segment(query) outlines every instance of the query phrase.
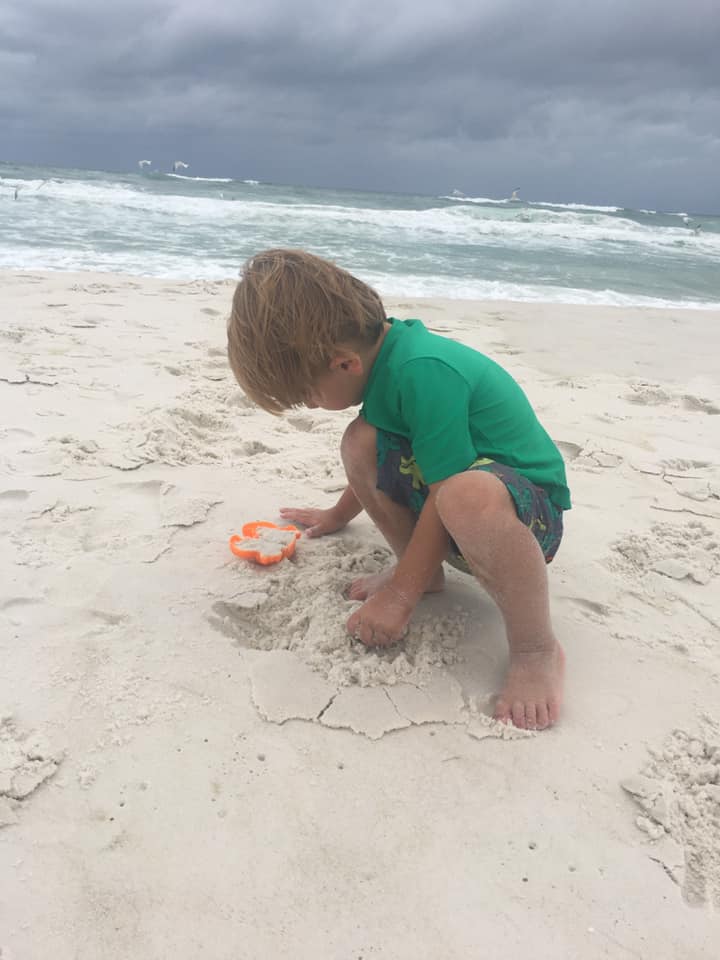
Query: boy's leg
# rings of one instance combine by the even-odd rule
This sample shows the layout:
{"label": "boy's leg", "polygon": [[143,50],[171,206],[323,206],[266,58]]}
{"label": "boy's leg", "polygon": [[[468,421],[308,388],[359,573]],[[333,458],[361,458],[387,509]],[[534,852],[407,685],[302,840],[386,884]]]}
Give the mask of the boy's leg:
{"label": "boy's leg", "polygon": [[[341,454],[348,481],[358,499],[397,557],[402,556],[412,535],[417,519],[416,515],[407,507],[394,501],[377,487],[377,430],[359,416],[347,428],[341,442]],[[392,577],[393,567],[383,573],[360,578],[351,584],[348,595],[352,600],[365,600]],[[441,567],[429,588],[429,592],[441,590],[445,581]]]}
{"label": "boy's leg", "polygon": [[510,655],[510,663],[504,687],[497,700],[495,716],[502,721],[512,720],[516,726],[531,729],[541,729],[557,721],[562,695],[564,654],[554,635],[550,617],[546,563],[538,542],[526,526],[519,520],[511,497],[502,481],[486,471],[469,471],[449,478],[438,491],[436,505],[441,520],[480,582],[499,606],[505,623]]}

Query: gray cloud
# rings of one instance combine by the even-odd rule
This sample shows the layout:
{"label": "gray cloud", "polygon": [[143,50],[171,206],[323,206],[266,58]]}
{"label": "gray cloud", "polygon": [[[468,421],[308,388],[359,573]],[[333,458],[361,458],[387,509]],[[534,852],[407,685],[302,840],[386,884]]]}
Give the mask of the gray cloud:
{"label": "gray cloud", "polygon": [[654,0],[574,2],[570,0],[445,0],[444,4],[405,0],[293,3],[289,0],[253,0],[240,6],[228,0],[120,0],[112,6],[84,0],[5,0],[0,39],[0,158],[133,170],[137,157],[147,155],[162,163],[182,155],[199,175],[233,175],[319,185],[443,192],[457,185],[470,194],[505,195],[510,182],[522,185],[524,196],[654,206],[720,209],[716,172],[720,165],[720,17],[715,0]]}

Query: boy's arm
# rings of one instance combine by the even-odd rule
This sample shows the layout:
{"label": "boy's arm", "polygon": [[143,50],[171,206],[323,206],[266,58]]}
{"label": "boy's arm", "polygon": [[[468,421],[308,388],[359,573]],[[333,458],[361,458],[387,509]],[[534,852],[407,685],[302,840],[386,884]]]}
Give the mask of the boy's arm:
{"label": "boy's arm", "polygon": [[334,507],[331,509],[337,518],[342,520],[342,525],[344,526],[361,513],[364,509],[355,494],[350,485],[347,485]]}
{"label": "boy's arm", "polygon": [[430,484],[430,493],[426,500],[408,545],[396,568],[391,580],[360,607],[348,620],[347,627],[349,633],[364,643],[382,645],[394,642],[401,637],[419,600],[447,555],[450,539],[440,519],[435,504],[437,492],[442,482]]}
{"label": "boy's arm", "polygon": [[408,545],[402,557],[398,562],[390,584],[393,590],[413,608],[420,599],[447,555],[450,544],[450,539],[440,519],[435,503],[438,490],[443,482],[430,484],[430,492],[423,507]]}
{"label": "boy's arm", "polygon": [[335,505],[329,509],[309,508],[281,508],[279,512],[283,518],[292,522],[298,522],[306,527],[305,535],[311,538],[327,535],[341,529],[363,510],[362,506],[349,485],[348,485]]}

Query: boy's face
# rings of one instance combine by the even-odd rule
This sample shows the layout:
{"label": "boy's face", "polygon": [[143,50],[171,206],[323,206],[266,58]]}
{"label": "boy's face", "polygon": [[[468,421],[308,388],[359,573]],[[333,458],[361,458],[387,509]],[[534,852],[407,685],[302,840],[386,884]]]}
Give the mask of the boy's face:
{"label": "boy's face", "polygon": [[317,408],[328,410],[341,410],[359,404],[361,401],[366,379],[362,361],[358,354],[347,353],[336,356],[331,360],[328,371],[316,379],[305,400],[305,406],[312,409]]}

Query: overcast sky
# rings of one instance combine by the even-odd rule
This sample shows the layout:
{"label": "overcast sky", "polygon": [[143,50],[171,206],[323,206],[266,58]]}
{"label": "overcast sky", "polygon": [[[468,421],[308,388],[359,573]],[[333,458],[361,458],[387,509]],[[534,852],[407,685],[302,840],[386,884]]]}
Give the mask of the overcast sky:
{"label": "overcast sky", "polygon": [[190,163],[188,173],[258,179],[286,183],[439,194],[457,188],[473,196],[506,196],[517,186],[524,198],[603,203],[688,211],[720,211],[720,0],[290,0],[0,0],[0,160],[130,171],[142,157],[167,170],[176,158]]}

